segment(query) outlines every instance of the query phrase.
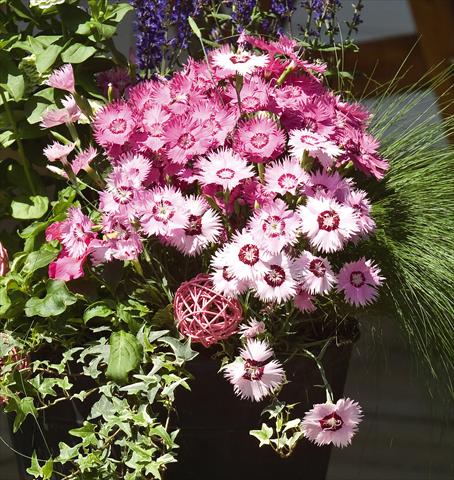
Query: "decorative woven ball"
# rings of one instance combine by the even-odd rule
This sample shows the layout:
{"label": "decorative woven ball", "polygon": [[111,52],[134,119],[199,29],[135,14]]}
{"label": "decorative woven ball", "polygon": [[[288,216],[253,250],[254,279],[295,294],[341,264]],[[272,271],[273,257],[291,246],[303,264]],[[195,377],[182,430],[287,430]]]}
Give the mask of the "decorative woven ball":
{"label": "decorative woven ball", "polygon": [[178,328],[181,333],[196,342],[208,347],[236,333],[242,318],[242,308],[240,303],[235,299],[228,298],[214,291],[212,282],[208,274],[199,274],[194,278],[182,284],[176,292],[174,300],[174,312]]}

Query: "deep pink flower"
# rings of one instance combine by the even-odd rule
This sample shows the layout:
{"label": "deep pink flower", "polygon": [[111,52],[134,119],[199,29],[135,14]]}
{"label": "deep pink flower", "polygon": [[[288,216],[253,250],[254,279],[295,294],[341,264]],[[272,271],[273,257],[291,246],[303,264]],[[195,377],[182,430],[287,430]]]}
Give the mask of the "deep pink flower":
{"label": "deep pink flower", "polygon": [[358,218],[358,223],[360,230],[360,234],[364,236],[369,234],[374,231],[376,226],[375,222],[371,216],[371,212],[372,208],[366,192],[362,190],[352,190],[349,195],[345,199],[345,204],[353,208],[357,214]]}
{"label": "deep pink flower", "polygon": [[128,141],[135,127],[135,123],[132,112],[127,104],[121,100],[105,106],[97,112],[94,122],[94,134],[98,143],[103,146],[108,146],[111,144],[122,145]]}
{"label": "deep pink flower", "polygon": [[346,399],[339,399],[335,404],[330,402],[314,405],[312,409],[306,413],[302,421],[302,426],[305,437],[319,446],[331,444],[331,443],[337,447],[344,447],[350,444],[353,437],[358,429],[358,425],[362,419],[362,413],[361,408],[357,402],[348,398]]}
{"label": "deep pink flower", "polygon": [[267,190],[263,184],[256,178],[252,178],[250,179],[246,179],[241,186],[242,192],[240,199],[245,201],[251,208],[263,207],[266,203],[270,202],[274,199],[275,195],[271,192]]}
{"label": "deep pink flower", "polygon": [[244,348],[240,350],[240,356],[232,363],[226,366],[224,374],[227,379],[233,384],[235,393],[242,398],[258,402],[280,387],[284,381],[285,377],[285,373],[279,361],[270,358],[275,354],[265,341],[253,339],[248,339]]}
{"label": "deep pink flower", "polygon": [[263,248],[270,253],[275,254],[279,253],[286,245],[290,245],[296,242],[299,231],[301,219],[298,214],[288,208],[286,203],[279,199],[265,204],[262,208],[256,211],[248,226],[252,235],[261,246]]}
{"label": "deep pink flower", "polygon": [[164,127],[171,118],[171,113],[166,112],[161,106],[157,105],[144,110],[142,116],[142,128],[147,134],[144,144],[151,150],[156,152],[162,149],[166,142],[164,135]]}
{"label": "deep pink flower", "polygon": [[163,135],[168,151],[168,155],[171,160],[179,164],[184,164],[194,156],[205,154],[211,145],[211,140],[210,131],[197,121],[182,117],[176,117],[165,126]]}
{"label": "deep pink flower", "polygon": [[75,81],[74,77],[73,68],[71,64],[65,64],[60,68],[53,71],[51,75],[46,82],[47,85],[58,89],[65,90],[73,94],[75,93]]}
{"label": "deep pink flower", "polygon": [[59,235],[58,239],[64,247],[69,256],[77,259],[86,255],[89,250],[91,241],[97,236],[93,231],[93,224],[88,216],[84,215],[79,207],[71,207],[68,211],[68,216],[66,220],[62,222],[58,229]]}
{"label": "deep pink flower", "polygon": [[353,236],[359,232],[359,228],[356,213],[352,208],[345,205],[340,204],[334,200],[326,197],[321,197],[313,198],[309,197],[306,206],[300,208],[299,212],[302,219],[302,231],[308,236],[312,246],[326,253],[337,251],[341,249]]}
{"label": "deep pink flower", "polygon": [[293,157],[285,157],[284,159],[267,165],[265,172],[265,189],[270,192],[284,195],[289,192],[293,195],[297,195],[305,184],[309,181],[309,176],[302,168],[299,161]]}
{"label": "deep pink flower", "polygon": [[344,264],[338,275],[338,284],[337,291],[343,292],[348,303],[357,306],[364,306],[373,302],[376,298],[378,294],[377,287],[382,284],[384,279],[380,274],[380,270],[373,262],[362,257],[360,260]]}
{"label": "deep pink flower", "polygon": [[196,164],[198,172],[195,177],[199,180],[202,185],[207,185],[211,184],[220,185],[226,190],[231,190],[238,185],[243,180],[254,176],[252,166],[247,164],[245,160],[232,150],[228,148],[225,148],[209,154],[207,158],[200,158]]}
{"label": "deep pink flower", "polygon": [[88,148],[80,152],[74,159],[71,163],[71,168],[76,176],[82,170],[86,170],[89,168],[90,164],[98,154],[96,148],[89,146]]}
{"label": "deep pink flower", "polygon": [[317,171],[310,174],[309,179],[304,190],[305,194],[310,197],[330,197],[342,203],[350,193],[350,183],[336,171],[330,173],[320,170],[322,171]]}
{"label": "deep pink flower", "polygon": [[65,282],[76,279],[84,276],[84,271],[83,267],[87,257],[87,255],[77,258],[73,257],[63,248],[56,260],[52,261],[49,265],[48,270],[48,275],[50,279],[59,280]]}
{"label": "deep pink flower", "polygon": [[[269,87],[261,77],[253,76],[253,77],[245,79],[240,94],[241,109],[243,113],[253,113],[265,109],[269,100]],[[238,96],[234,86],[230,85],[226,90],[226,94],[230,101],[230,105],[238,108]]]}
{"label": "deep pink flower", "polygon": [[235,136],[234,147],[236,151],[244,156],[250,161],[257,163],[264,163],[279,156],[283,151],[285,140],[284,133],[279,128],[275,121],[269,118],[256,117],[242,122],[239,126]]}

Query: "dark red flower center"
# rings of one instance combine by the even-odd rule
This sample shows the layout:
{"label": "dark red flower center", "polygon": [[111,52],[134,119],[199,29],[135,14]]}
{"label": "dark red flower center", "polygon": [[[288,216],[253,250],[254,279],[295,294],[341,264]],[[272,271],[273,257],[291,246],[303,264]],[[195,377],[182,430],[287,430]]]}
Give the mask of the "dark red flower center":
{"label": "dark red flower center", "polygon": [[264,279],[267,284],[273,288],[281,286],[285,282],[286,276],[284,269],[278,265],[270,265],[268,272],[264,275]]}
{"label": "dark red flower center", "polygon": [[194,236],[199,235],[202,233],[202,216],[190,215],[188,220],[188,224],[185,230],[186,235],[190,236]]}
{"label": "dark red flower center", "polygon": [[333,210],[326,210],[319,214],[317,219],[320,230],[321,229],[329,232],[338,229],[340,221],[339,215]]}
{"label": "dark red flower center", "polygon": [[226,267],[225,265],[222,270],[222,274],[223,278],[227,281],[231,281],[235,278],[233,276],[229,274],[227,265]]}
{"label": "dark red flower center", "polygon": [[251,142],[253,146],[257,149],[261,149],[265,147],[269,142],[269,135],[268,135],[264,133],[257,133],[251,137]]}
{"label": "dark red flower center", "polygon": [[177,142],[177,144],[180,148],[185,149],[189,149],[195,144],[195,140],[194,136],[189,133],[183,133],[179,138]]}
{"label": "dark red flower center", "polygon": [[265,362],[260,362],[253,360],[249,359],[245,361],[244,369],[243,378],[249,380],[259,380],[263,377]]}
{"label": "dark red flower center", "polygon": [[234,64],[243,64],[248,62],[251,58],[249,55],[233,55],[230,57],[230,61]]}
{"label": "dark red flower center", "polygon": [[117,134],[121,134],[125,132],[127,127],[127,123],[125,119],[121,118],[117,118],[112,121],[109,125],[109,129],[112,133]]}
{"label": "dark red flower center", "polygon": [[167,224],[170,219],[174,216],[176,211],[171,202],[166,200],[162,200],[155,204],[152,209],[152,215],[154,219],[165,224]]}
{"label": "dark red flower center", "polygon": [[257,246],[252,244],[245,244],[239,251],[238,256],[241,262],[247,265],[252,266],[256,264],[259,260],[259,250]]}
{"label": "dark red flower center", "polygon": [[222,168],[216,172],[216,174],[220,179],[225,180],[229,180],[233,178],[235,174],[235,171],[229,168]]}
{"label": "dark red flower center", "polygon": [[352,271],[350,275],[350,282],[354,287],[358,288],[362,287],[365,283],[365,275],[360,271]]}
{"label": "dark red flower center", "polygon": [[318,139],[315,137],[307,134],[303,134],[300,138],[300,141],[305,144],[312,146],[317,146],[319,143]]}
{"label": "dark red flower center", "polygon": [[312,190],[313,189],[315,193],[326,193],[328,190],[326,186],[321,184],[316,184],[312,186]]}
{"label": "dark red flower center", "polygon": [[278,216],[269,216],[262,224],[262,229],[269,237],[274,238],[281,236],[285,234],[285,228],[286,226],[285,221]]}
{"label": "dark red flower center", "polygon": [[328,415],[327,415],[320,420],[319,420],[321,428],[324,430],[335,431],[341,429],[344,423],[341,417],[335,412],[332,413]]}
{"label": "dark red flower center", "polygon": [[311,261],[309,267],[310,272],[315,276],[320,278],[324,276],[326,272],[326,267],[321,259],[316,258]]}
{"label": "dark red flower center", "polygon": [[290,173],[286,173],[282,175],[281,175],[278,180],[277,182],[280,187],[288,190],[291,189],[296,188],[298,185],[298,180],[296,176]]}

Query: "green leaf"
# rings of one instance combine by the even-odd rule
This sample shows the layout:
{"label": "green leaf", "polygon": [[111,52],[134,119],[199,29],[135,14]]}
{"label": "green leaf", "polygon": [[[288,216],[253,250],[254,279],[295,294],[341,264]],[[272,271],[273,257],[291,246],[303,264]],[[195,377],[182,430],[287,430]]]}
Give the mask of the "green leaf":
{"label": "green leaf", "polygon": [[96,53],[96,48],[91,46],[86,46],[79,43],[75,43],[68,48],[62,52],[61,57],[64,63],[70,63],[74,64],[83,62]]}
{"label": "green leaf", "polygon": [[30,253],[27,257],[23,267],[23,273],[28,274],[35,272],[35,271],[48,265],[54,260],[58,253],[55,248],[48,244],[45,244],[40,250]]}
{"label": "green leaf", "polygon": [[19,197],[11,202],[12,217],[16,219],[34,219],[41,218],[47,211],[49,202],[47,197],[36,195],[37,196],[23,197]]}
{"label": "green leaf", "polygon": [[136,337],[131,334],[124,331],[119,331],[112,334],[110,338],[110,349],[107,372],[106,373],[107,377],[117,382],[122,382],[126,380],[129,372],[135,369],[141,360],[141,347]]}
{"label": "green leaf", "polygon": [[0,88],[2,87],[8,91],[16,101],[19,101],[22,97],[24,93],[24,79],[22,74],[12,59],[9,53],[3,50],[0,50]]}
{"label": "green leaf", "polygon": [[33,124],[41,122],[43,112],[47,109],[50,105],[55,104],[55,89],[50,87],[39,91],[25,103],[24,112],[27,118],[28,123]]}
{"label": "green leaf", "polygon": [[113,21],[113,22],[117,23],[121,22],[126,14],[132,11],[133,11],[133,6],[127,3],[121,3],[110,7],[108,13],[105,18],[107,20]]}
{"label": "green leaf", "polygon": [[189,24],[192,30],[197,37],[201,40],[202,40],[202,35],[200,30],[193,18],[189,16],[188,19]]}
{"label": "green leaf", "polygon": [[273,434],[273,429],[264,423],[262,423],[262,427],[261,430],[251,430],[249,433],[260,441],[260,447],[264,445],[269,445]]}
{"label": "green leaf", "polygon": [[84,323],[87,323],[91,319],[97,317],[105,318],[113,314],[115,310],[111,309],[112,305],[109,305],[107,301],[101,301],[94,303],[87,308],[84,313],[83,316]]}
{"label": "green leaf", "polygon": [[168,337],[162,337],[157,340],[159,341],[168,344],[172,349],[177,359],[178,360],[189,361],[196,357],[198,354],[197,352],[191,349],[191,344],[189,338],[186,342],[182,342],[175,338],[170,336]]}
{"label": "green leaf", "polygon": [[70,292],[64,282],[55,280],[48,280],[46,285],[47,293],[44,298],[32,297],[26,302],[25,309],[25,314],[29,317],[38,316],[46,318],[53,316],[57,316],[64,312],[68,306],[72,305],[77,302],[77,297]]}
{"label": "green leaf", "polygon": [[37,416],[37,412],[35,407],[34,402],[32,397],[25,397],[20,399],[16,398],[10,398],[5,408],[5,412],[16,412],[13,425],[13,432],[16,433],[28,415]]}
{"label": "green leaf", "polygon": [[50,67],[54,64],[58,56],[62,50],[62,47],[58,45],[50,45],[44,49],[40,53],[36,55],[36,67],[39,73],[43,74],[43,73],[47,72]]}

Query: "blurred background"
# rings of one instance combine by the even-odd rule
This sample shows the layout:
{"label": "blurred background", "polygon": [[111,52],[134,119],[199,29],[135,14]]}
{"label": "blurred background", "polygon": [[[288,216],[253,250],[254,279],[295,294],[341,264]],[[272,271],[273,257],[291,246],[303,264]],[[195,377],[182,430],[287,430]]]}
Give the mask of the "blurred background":
{"label": "blurred background", "polygon": [[[351,447],[333,450],[327,480],[454,480],[454,407],[448,400],[441,400],[436,389],[432,390],[424,372],[418,371],[418,365],[406,345],[405,335],[391,318],[362,318],[361,339],[354,348],[344,394],[359,400],[364,410],[365,418]],[[365,0],[357,41],[360,46],[360,55],[346,55],[345,70],[363,72],[357,76],[356,88],[360,93],[374,90],[374,82],[370,82],[369,77],[380,83],[391,80],[406,57],[408,72],[402,84],[412,84],[431,67],[454,60],[454,0]],[[1,415],[0,480],[19,480],[14,456],[7,444],[9,440],[5,418]],[[134,43],[132,18],[123,26],[117,44],[125,54]],[[420,111],[429,108],[436,112],[440,90],[427,98]],[[345,19],[350,15],[352,1],[343,1]],[[306,477],[303,457],[301,463],[301,480],[321,480]],[[301,12],[296,11],[292,23],[302,22]]]}

